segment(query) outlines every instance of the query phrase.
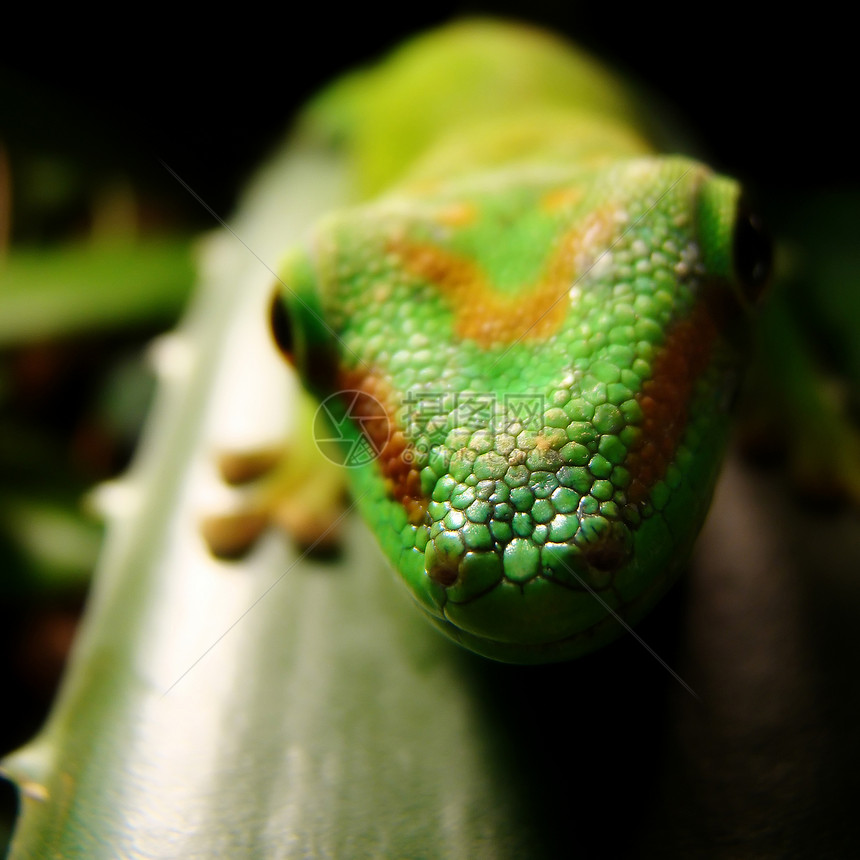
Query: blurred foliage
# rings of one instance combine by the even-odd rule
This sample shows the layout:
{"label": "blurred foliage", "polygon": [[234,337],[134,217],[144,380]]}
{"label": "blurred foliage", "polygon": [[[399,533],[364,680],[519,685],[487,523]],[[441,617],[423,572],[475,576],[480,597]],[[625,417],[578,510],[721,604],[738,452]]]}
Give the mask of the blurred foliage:
{"label": "blurred foliage", "polygon": [[10,253],[0,273],[0,293],[2,300],[0,323],[0,346],[21,344],[31,340],[72,336],[101,329],[121,328],[143,323],[167,325],[174,320],[186,297],[193,273],[188,240],[165,238],[131,240],[126,238],[114,242],[80,243],[65,247],[18,250]]}
{"label": "blurred foliage", "polygon": [[[103,157],[109,142],[93,147],[85,122],[65,127],[66,135],[34,143],[29,135],[33,113],[50,112],[54,104],[17,78],[0,78],[0,316],[0,647],[0,681],[7,706],[0,717],[0,746],[4,752],[26,741],[44,718],[64,664],[101,541],[101,523],[86,503],[88,490],[116,474],[126,465],[148,408],[153,385],[144,354],[148,341],[174,323],[187,297],[194,275],[191,236],[197,225],[183,226],[143,177],[118,170],[115,159]],[[15,803],[11,786],[3,784],[0,835],[10,830]]]}
{"label": "blurred foliage", "polygon": [[[158,224],[144,225],[139,214],[146,205],[126,180],[120,193],[104,195],[98,188],[87,198],[73,178],[73,165],[3,155],[0,209],[7,213],[7,245],[0,262],[0,507],[3,511],[0,540],[19,561],[2,580],[0,593],[25,590],[28,580],[34,589],[79,585],[92,566],[99,539],[95,524],[79,507],[85,489],[119,471],[127,460],[148,405],[151,383],[142,351],[151,336],[173,324],[186,300],[193,277],[191,241],[171,234],[159,235]],[[14,225],[23,221],[20,241]]]}

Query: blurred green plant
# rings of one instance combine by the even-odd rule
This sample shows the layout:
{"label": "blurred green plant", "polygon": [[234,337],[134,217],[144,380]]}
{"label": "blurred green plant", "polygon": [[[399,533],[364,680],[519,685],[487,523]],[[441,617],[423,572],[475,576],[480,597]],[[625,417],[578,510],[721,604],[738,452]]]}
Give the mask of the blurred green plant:
{"label": "blurred green plant", "polygon": [[148,326],[168,326],[176,319],[187,298],[193,279],[193,265],[189,239],[168,236],[95,242],[79,242],[67,246],[10,250],[0,270],[0,349],[18,346],[37,339],[68,338],[85,333]]}
{"label": "blurred green plant", "polygon": [[[102,542],[102,523],[85,499],[94,484],[113,476],[127,464],[151,400],[153,379],[144,354],[151,337],[173,324],[187,301],[194,275],[190,230],[160,215],[143,182],[111,171],[96,171],[76,157],[72,139],[58,140],[54,154],[35,151],[17,139],[16,119],[27,122],[23,112],[4,116],[9,148],[0,147],[0,570],[0,683],[11,706],[0,715],[0,746],[6,750],[23,742],[36,731],[54,692]],[[4,790],[0,810],[3,830],[11,828],[12,797]],[[4,108],[17,102],[3,86]]]}
{"label": "blurred green plant", "polygon": [[34,224],[64,210],[74,213],[79,190],[67,177],[71,169],[53,162],[37,170],[22,157],[21,170],[3,154],[0,208],[7,213],[7,246],[0,260],[0,509],[3,513],[0,537],[9,557],[21,560],[3,579],[0,593],[29,586],[37,590],[64,582],[77,588],[93,568],[100,532],[93,519],[81,510],[80,499],[92,482],[109,476],[124,464],[145,415],[152,385],[142,351],[153,334],[172,325],[186,302],[194,276],[190,239],[172,235],[141,235],[135,216],[139,203],[128,190],[92,205],[87,218],[74,218],[73,223],[90,222],[86,234],[70,240],[64,228],[53,240],[27,244],[27,230],[21,242],[8,243],[18,213],[11,203],[13,181],[20,175],[33,179],[20,196],[21,220]]}

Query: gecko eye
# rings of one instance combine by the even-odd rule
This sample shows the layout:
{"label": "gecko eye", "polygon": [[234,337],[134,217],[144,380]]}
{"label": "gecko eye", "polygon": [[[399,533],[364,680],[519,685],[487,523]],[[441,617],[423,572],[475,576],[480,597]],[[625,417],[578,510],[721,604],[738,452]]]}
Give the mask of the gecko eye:
{"label": "gecko eye", "polygon": [[773,252],[771,239],[759,216],[747,207],[742,201],[739,205],[734,227],[733,242],[733,253],[735,273],[747,299],[753,304],[760,298],[771,272]]}
{"label": "gecko eye", "polygon": [[292,327],[286,307],[280,292],[276,290],[271,298],[269,311],[270,323],[270,329],[277,347],[290,364],[295,365],[293,332]]}

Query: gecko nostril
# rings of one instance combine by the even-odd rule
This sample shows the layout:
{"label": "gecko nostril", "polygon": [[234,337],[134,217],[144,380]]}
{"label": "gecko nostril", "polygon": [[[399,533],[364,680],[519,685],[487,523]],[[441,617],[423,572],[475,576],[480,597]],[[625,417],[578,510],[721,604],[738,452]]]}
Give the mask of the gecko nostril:
{"label": "gecko nostril", "polygon": [[429,578],[438,584],[446,588],[450,587],[457,582],[459,575],[459,565],[446,561],[441,561],[426,569]]}
{"label": "gecko nostril", "polygon": [[585,549],[584,556],[588,564],[600,571],[610,572],[620,567],[628,558],[630,554],[629,550],[617,543],[607,543]]}
{"label": "gecko nostril", "polygon": [[427,575],[432,581],[446,588],[450,587],[458,581],[462,562],[466,554],[466,548],[461,533],[456,530],[445,530],[430,539],[425,549],[424,567]]}
{"label": "gecko nostril", "polygon": [[589,516],[582,519],[575,543],[580,547],[582,556],[590,568],[595,572],[611,575],[628,561],[632,554],[633,544],[631,533],[623,523],[598,516]]}

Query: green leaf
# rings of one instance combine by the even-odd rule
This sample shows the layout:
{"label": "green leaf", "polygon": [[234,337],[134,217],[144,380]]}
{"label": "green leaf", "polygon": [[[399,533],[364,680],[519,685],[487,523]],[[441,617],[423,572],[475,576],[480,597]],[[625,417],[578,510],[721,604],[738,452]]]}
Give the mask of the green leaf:
{"label": "green leaf", "polygon": [[29,340],[69,334],[92,329],[152,322],[166,323],[175,319],[186,302],[193,279],[191,244],[188,239],[154,238],[146,240],[83,244],[53,249],[13,249],[0,264],[0,346],[19,344]]}

